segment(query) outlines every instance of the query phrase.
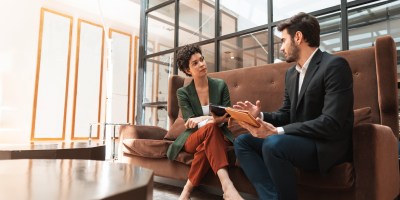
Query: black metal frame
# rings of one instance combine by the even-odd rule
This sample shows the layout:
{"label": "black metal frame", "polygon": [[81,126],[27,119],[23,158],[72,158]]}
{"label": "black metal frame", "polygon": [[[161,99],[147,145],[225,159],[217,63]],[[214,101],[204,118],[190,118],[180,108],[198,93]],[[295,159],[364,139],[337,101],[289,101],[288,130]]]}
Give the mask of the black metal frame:
{"label": "black metal frame", "polygon": [[[179,29],[183,29],[179,25],[179,0],[169,0],[163,3],[148,9],[146,9],[148,5],[148,0],[140,0],[141,4],[140,15],[139,63],[138,75],[138,93],[137,98],[139,98],[137,108],[138,117],[140,124],[143,124],[143,114],[144,106],[165,106],[165,102],[142,103],[145,83],[144,80],[146,60],[152,57],[158,56],[170,53],[174,53],[174,58],[176,58],[176,53],[182,47],[179,47]],[[175,2],[175,23],[174,48],[165,51],[154,53],[150,55],[146,55],[147,25],[147,18],[150,12],[154,11],[171,4]],[[220,10],[220,0],[215,0],[215,37],[195,43],[193,44],[202,45],[213,43],[215,44],[215,49],[214,56],[215,60],[216,72],[220,71],[220,42],[224,40],[259,31],[268,30],[268,63],[274,63],[274,38],[273,29],[282,21],[273,21],[273,0],[268,0],[268,22],[267,24],[236,32],[220,36],[220,26],[221,22],[220,17],[221,11],[230,16],[230,14]],[[376,0],[358,0],[347,3],[347,0],[341,0],[340,5],[335,6],[308,13],[317,17],[328,14],[340,11],[341,21],[340,29],[341,33],[341,50],[349,50],[348,15],[348,9],[351,8],[373,2]],[[177,74],[177,70],[176,59],[174,59],[174,74]],[[212,7],[213,5],[203,0],[199,0],[201,6],[203,2]],[[202,35],[202,31],[201,29],[198,35]],[[200,24],[203,22],[200,16]],[[396,1],[394,0],[388,0],[387,2]]]}

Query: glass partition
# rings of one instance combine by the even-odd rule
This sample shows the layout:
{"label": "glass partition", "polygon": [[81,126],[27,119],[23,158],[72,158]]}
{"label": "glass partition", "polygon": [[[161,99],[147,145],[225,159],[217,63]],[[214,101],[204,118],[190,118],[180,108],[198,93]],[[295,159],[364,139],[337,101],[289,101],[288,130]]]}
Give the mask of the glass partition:
{"label": "glass partition", "polygon": [[268,63],[268,33],[267,29],[262,31],[256,32],[224,40],[220,41],[220,61],[219,63],[220,67],[220,71],[223,71],[235,69],[254,66],[261,65]]}
{"label": "glass partition", "polygon": [[263,25],[268,24],[268,2],[265,0],[220,0],[220,5],[221,35],[229,34],[232,33]]}
{"label": "glass partition", "polygon": [[167,0],[148,0],[148,8],[151,8],[160,4],[169,1]]}
{"label": "glass partition", "polygon": [[335,6],[340,5],[341,1],[339,0],[328,0],[330,1],[324,0],[325,1],[319,0],[301,0],[303,1],[295,0],[284,0],[286,1],[278,0],[273,0],[273,21],[278,21],[286,19],[291,17],[295,15],[300,12],[303,12],[308,13],[316,11]]}
{"label": "glass partition", "polygon": [[214,38],[215,32],[215,21],[214,16],[215,14],[214,5],[209,3],[204,3],[200,0],[180,0],[179,19],[179,46],[184,46],[182,45],[194,43],[203,40]]}
{"label": "glass partition", "polygon": [[154,53],[167,50],[174,48],[175,20],[175,4],[171,4],[154,11],[153,11],[148,14],[147,35],[147,44],[146,54],[148,55]]}

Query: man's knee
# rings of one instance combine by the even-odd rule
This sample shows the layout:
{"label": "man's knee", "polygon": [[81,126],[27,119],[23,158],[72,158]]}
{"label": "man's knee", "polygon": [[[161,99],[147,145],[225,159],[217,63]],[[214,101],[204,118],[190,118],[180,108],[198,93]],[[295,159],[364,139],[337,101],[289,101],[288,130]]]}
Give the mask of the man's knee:
{"label": "man's knee", "polygon": [[284,140],[283,142],[284,137],[281,136],[283,135],[271,135],[264,140],[262,147],[262,152],[264,157],[273,156],[277,157],[277,156],[281,155],[282,152],[281,151],[284,144]]}
{"label": "man's knee", "polygon": [[235,148],[237,146],[244,146],[245,144],[245,146],[249,143],[248,141],[252,138],[250,137],[254,137],[250,134],[242,134],[240,135],[235,139],[234,144]]}

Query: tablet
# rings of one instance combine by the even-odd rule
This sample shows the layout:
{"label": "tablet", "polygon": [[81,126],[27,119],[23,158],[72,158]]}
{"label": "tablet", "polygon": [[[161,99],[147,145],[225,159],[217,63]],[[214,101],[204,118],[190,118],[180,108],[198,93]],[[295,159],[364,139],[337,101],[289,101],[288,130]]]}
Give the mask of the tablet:
{"label": "tablet", "polygon": [[[226,112],[226,110],[224,110],[228,107],[212,104],[210,104],[209,107],[209,111],[214,113],[217,116],[223,116]],[[230,117],[229,113],[227,117]]]}

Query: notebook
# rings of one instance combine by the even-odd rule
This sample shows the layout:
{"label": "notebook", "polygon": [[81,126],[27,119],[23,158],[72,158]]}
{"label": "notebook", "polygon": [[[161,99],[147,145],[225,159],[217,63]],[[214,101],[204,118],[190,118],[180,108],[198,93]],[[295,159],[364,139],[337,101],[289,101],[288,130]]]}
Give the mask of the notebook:
{"label": "notebook", "polygon": [[261,126],[251,114],[250,112],[246,110],[242,110],[228,107],[224,110],[227,112],[231,115],[231,117],[228,123],[228,127],[230,127],[232,123],[232,119],[236,120],[240,125],[244,128],[242,125],[242,122],[245,122],[253,126],[258,128]]}

